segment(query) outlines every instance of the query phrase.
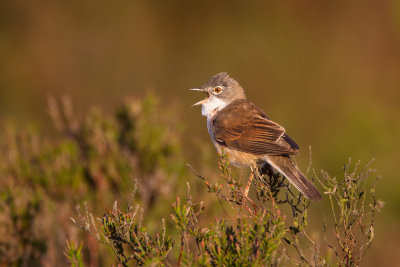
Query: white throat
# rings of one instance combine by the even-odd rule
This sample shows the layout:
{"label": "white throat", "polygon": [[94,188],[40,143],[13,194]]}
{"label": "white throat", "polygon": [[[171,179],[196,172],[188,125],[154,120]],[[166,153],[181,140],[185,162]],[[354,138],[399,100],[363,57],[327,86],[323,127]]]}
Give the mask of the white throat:
{"label": "white throat", "polygon": [[213,117],[216,113],[226,107],[229,103],[226,102],[218,98],[214,97],[211,96],[209,99],[202,104],[202,115],[207,117],[208,119]]}

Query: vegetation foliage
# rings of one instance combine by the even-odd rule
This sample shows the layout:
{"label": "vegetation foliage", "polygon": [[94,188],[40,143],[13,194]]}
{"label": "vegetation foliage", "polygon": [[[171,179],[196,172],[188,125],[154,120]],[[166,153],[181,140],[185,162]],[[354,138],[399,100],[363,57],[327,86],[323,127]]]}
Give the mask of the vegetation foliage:
{"label": "vegetation foliage", "polygon": [[171,116],[172,110],[161,110],[154,95],[127,101],[112,117],[95,108],[82,117],[75,114],[70,99],[49,100],[49,110],[60,136],[56,141],[46,141],[34,130],[17,130],[9,125],[4,125],[1,138],[0,185],[0,221],[3,226],[0,231],[0,264],[19,266],[63,265],[80,266],[91,264],[109,265],[113,263],[129,266],[278,266],[284,265],[314,266],[359,266],[363,256],[373,240],[375,221],[384,204],[375,195],[376,178],[370,164],[360,170],[360,163],[345,165],[343,177],[332,177],[324,171],[312,175],[324,190],[324,201],[329,202],[330,209],[324,211],[325,223],[311,232],[308,219],[311,205],[315,205],[296,192],[282,176],[270,173],[261,166],[253,170],[255,178],[248,198],[242,193],[248,178],[230,167],[227,155],[223,153],[218,163],[219,173],[212,171],[216,166],[203,166],[200,173],[207,173],[208,179],[185,163],[180,142],[181,135],[176,115]]}
{"label": "vegetation foliage", "polygon": [[144,99],[128,99],[112,117],[98,108],[90,108],[84,116],[75,113],[71,100],[67,97],[58,100],[49,98],[49,112],[59,133],[52,140],[33,128],[17,129],[9,123],[1,123],[0,140],[0,219],[0,264],[20,266],[63,265],[68,265],[63,252],[66,240],[85,240],[82,250],[83,257],[94,263],[102,262],[105,266],[113,262],[106,250],[95,246],[92,238],[84,236],[77,231],[68,218],[74,214],[76,204],[87,201],[96,213],[103,213],[106,207],[116,199],[129,199],[132,192],[134,177],[137,178],[138,194],[142,207],[146,210],[151,210],[154,217],[163,216],[165,208],[157,204],[174,200],[170,197],[178,193],[176,189],[186,170],[179,141],[180,135],[176,121],[171,120],[169,114],[172,110],[164,109],[161,117],[157,98],[149,93]]}

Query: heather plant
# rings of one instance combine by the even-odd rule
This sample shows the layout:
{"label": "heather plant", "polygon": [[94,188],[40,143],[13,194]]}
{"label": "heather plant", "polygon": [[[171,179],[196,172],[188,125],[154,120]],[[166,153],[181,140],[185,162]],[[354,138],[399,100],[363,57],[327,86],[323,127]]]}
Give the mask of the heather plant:
{"label": "heather plant", "polygon": [[[191,266],[277,266],[283,265],[311,266],[330,266],[336,264],[342,266],[359,266],[364,252],[372,244],[375,219],[383,207],[383,202],[375,197],[375,182],[371,185],[367,182],[374,170],[369,168],[369,164],[362,170],[358,172],[357,165],[352,171],[350,162],[344,167],[344,180],[340,182],[322,170],[322,178],[315,176],[325,190],[325,194],[330,202],[331,212],[325,215],[334,217],[334,226],[328,228],[325,223],[320,233],[324,238],[328,249],[334,252],[332,257],[321,249],[325,244],[319,244],[309,236],[307,218],[310,201],[292,190],[289,183],[279,174],[265,173],[262,168],[254,170],[255,201],[245,196],[241,190],[241,176],[236,176],[229,166],[228,157],[223,154],[219,163],[223,184],[212,184],[190,167],[196,176],[202,180],[209,193],[215,197],[215,205],[220,205],[224,213],[216,217],[214,222],[202,223],[201,217],[206,209],[203,202],[194,202],[188,182],[186,200],[182,202],[179,196],[171,207],[171,220],[178,231],[174,238],[168,235],[163,218],[162,233],[150,238],[140,221],[132,223],[131,218],[136,217],[139,207],[133,208],[133,200],[125,212],[117,211],[115,203],[114,209],[98,219],[102,231],[100,235],[92,214],[86,210],[84,217],[79,209],[78,213],[80,218],[79,226],[97,236],[98,240],[112,247],[119,263],[126,265],[129,259],[134,259],[137,265],[156,263],[162,265]],[[233,212],[226,212],[225,208],[229,208]],[[107,237],[104,242],[99,236]],[[326,238],[332,234],[334,239]],[[126,238],[133,234],[134,238]],[[140,234],[137,229],[143,229]],[[139,238],[142,234],[146,238]]]}
{"label": "heather plant", "polygon": [[[359,170],[361,162],[357,162],[353,168],[350,159],[343,169],[344,173],[344,179],[340,181],[334,177],[331,177],[326,171],[321,171],[321,178],[318,178],[325,191],[329,199],[333,220],[333,224],[329,230],[325,222],[324,227],[324,238],[330,249],[332,249],[336,259],[336,264],[340,266],[359,266],[363,255],[370,246],[374,238],[374,229],[376,217],[381,211],[385,203],[376,197],[376,184],[380,177],[378,176],[369,187],[368,178],[377,171],[369,167],[372,161],[367,164],[363,169]],[[327,234],[333,235],[331,239],[327,238]]]}
{"label": "heather plant", "polygon": [[[112,210],[108,210],[106,214],[100,219],[101,223],[101,231],[98,229],[92,214],[88,212],[86,205],[84,214],[81,213],[81,208],[78,204],[77,209],[79,216],[79,220],[78,224],[72,217],[71,220],[87,232],[92,233],[94,238],[99,242],[107,245],[114,253],[120,263],[126,267],[131,260],[136,264],[142,266],[147,266],[153,264],[165,265],[167,263],[166,258],[173,245],[172,239],[166,235],[166,230],[165,221],[162,219],[162,233],[157,233],[155,238],[151,236],[143,225],[143,209],[139,210],[139,205],[133,207],[132,202],[129,203],[128,208],[124,211],[119,210],[116,201],[113,206]],[[73,255],[75,250],[67,246],[66,251],[66,255]]]}
{"label": "heather plant", "polygon": [[71,267],[83,267],[83,262],[82,255],[81,250],[82,252],[82,243],[81,243],[78,245],[76,245],[73,241],[67,240],[64,255],[67,257]]}

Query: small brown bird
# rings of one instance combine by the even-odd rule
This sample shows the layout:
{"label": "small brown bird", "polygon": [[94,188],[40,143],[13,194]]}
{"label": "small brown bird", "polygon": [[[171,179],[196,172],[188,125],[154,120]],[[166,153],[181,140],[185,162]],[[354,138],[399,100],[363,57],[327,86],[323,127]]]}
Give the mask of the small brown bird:
{"label": "small brown bird", "polygon": [[[189,90],[201,91],[206,93],[207,97],[192,106],[202,105],[202,115],[207,117],[207,124],[208,132],[219,154],[223,150],[227,153],[230,161],[234,165],[240,167],[254,167],[259,163],[267,163],[269,167],[285,176],[303,195],[312,200],[316,201],[322,199],[321,195],[312,183],[305,177],[291,158],[292,155],[297,155],[299,147],[285,132],[283,127],[269,119],[263,110],[247,100],[244,90],[237,81],[231,78],[227,73],[223,72],[212,76],[204,86]],[[252,176],[244,193],[247,196]]]}

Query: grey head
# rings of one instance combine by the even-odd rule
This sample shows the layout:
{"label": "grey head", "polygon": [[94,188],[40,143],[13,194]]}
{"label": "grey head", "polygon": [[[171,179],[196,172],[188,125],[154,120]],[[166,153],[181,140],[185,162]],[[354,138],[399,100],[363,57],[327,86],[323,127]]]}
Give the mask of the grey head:
{"label": "grey head", "polygon": [[189,90],[200,91],[207,93],[207,97],[192,106],[202,105],[202,114],[205,116],[209,116],[222,109],[227,105],[235,100],[242,99],[246,99],[245,91],[236,80],[232,78],[225,72],[221,72],[213,76],[208,80],[206,84],[198,88],[191,89]]}

